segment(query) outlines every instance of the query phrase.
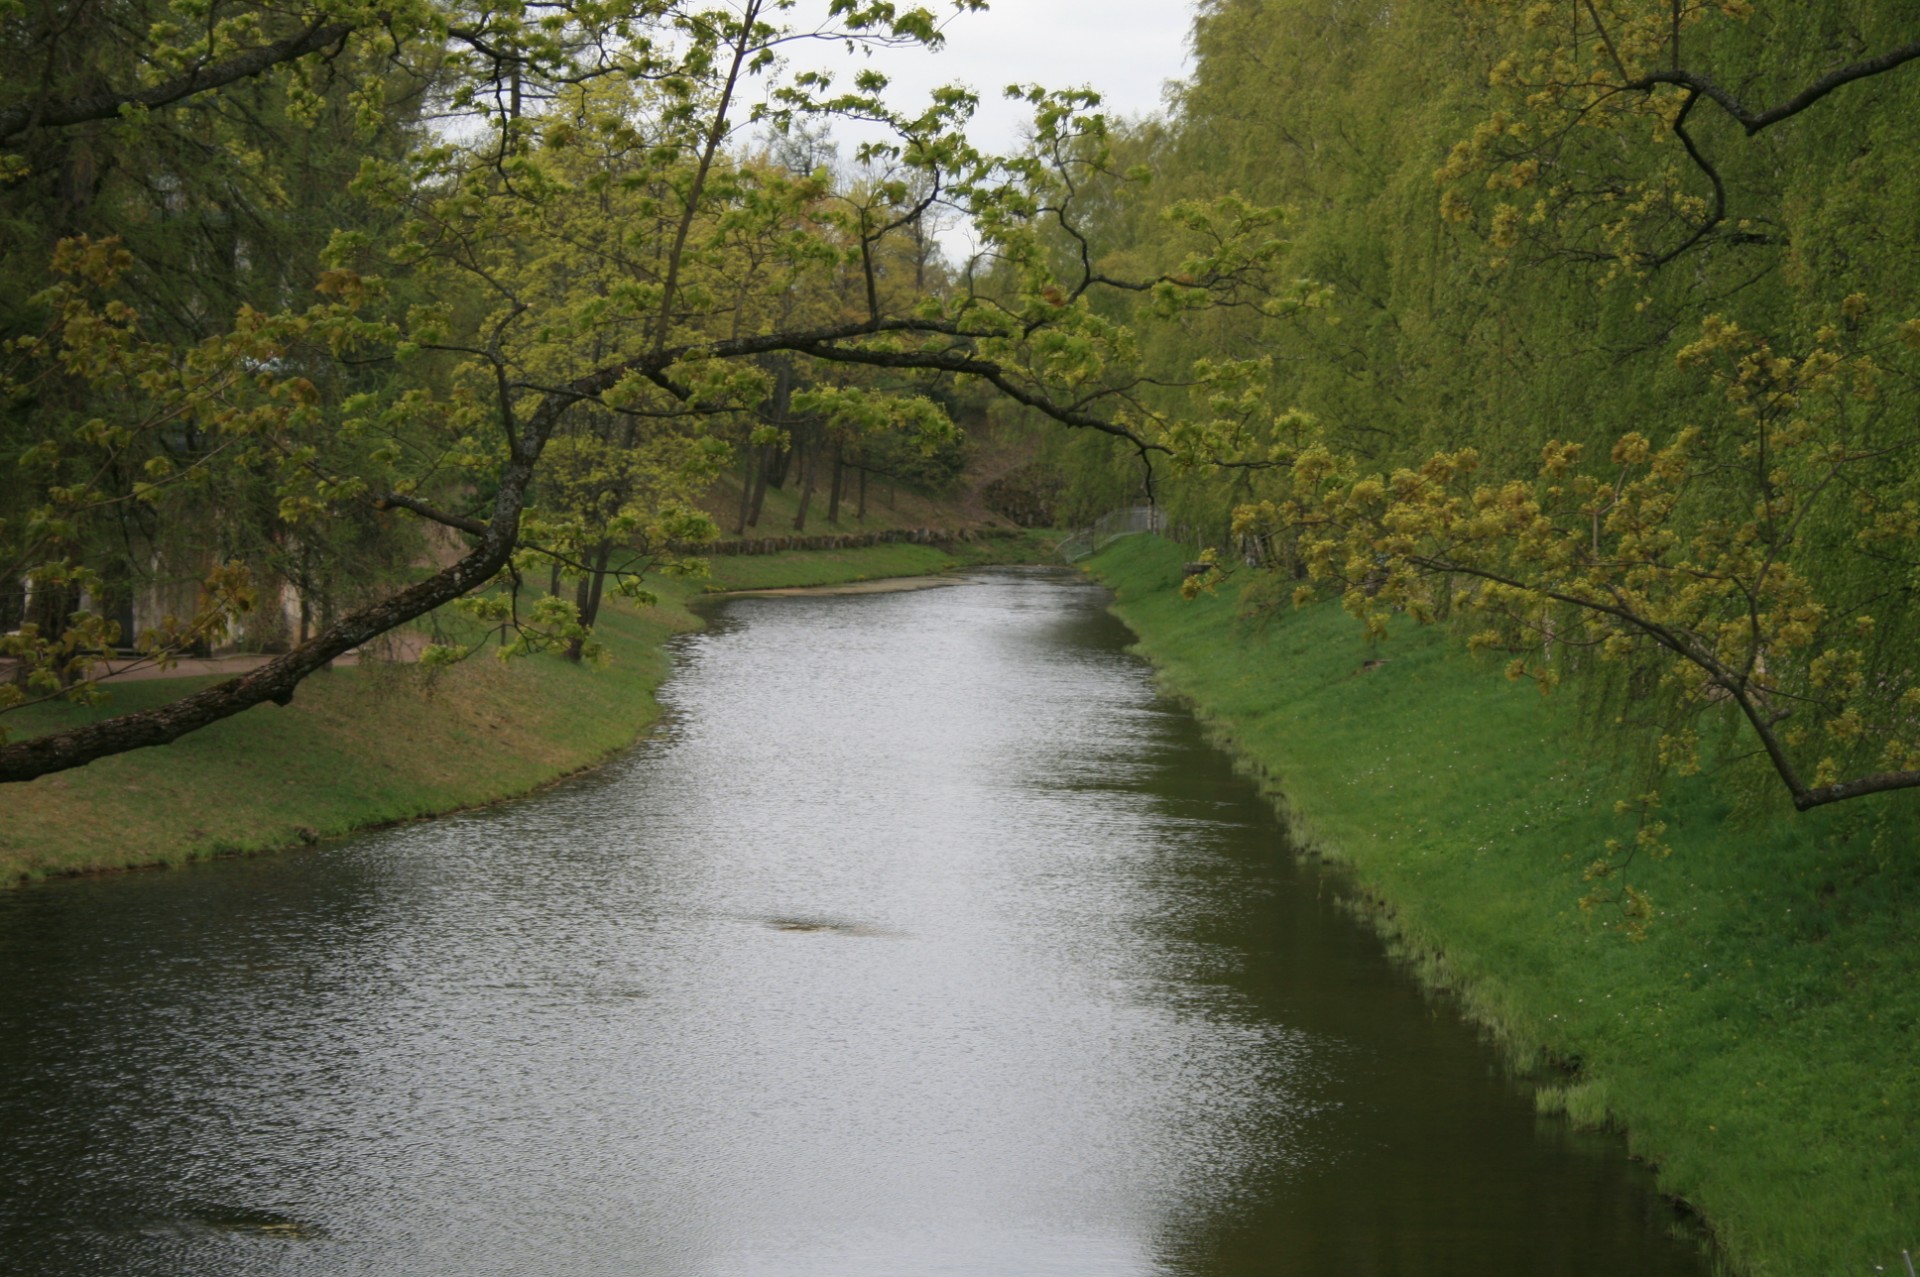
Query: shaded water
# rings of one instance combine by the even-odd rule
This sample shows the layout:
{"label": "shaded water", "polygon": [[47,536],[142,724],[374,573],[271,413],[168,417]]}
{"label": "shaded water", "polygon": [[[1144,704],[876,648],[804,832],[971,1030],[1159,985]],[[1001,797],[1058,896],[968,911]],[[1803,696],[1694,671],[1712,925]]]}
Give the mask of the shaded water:
{"label": "shaded water", "polygon": [[998,573],[958,588],[861,598],[740,599],[680,648],[668,733],[592,776],[524,802],[358,838],[314,852],[0,894],[0,1272],[28,1275],[357,1274],[879,1277],[1075,1275],[1692,1274],[1706,1271],[1618,1143],[1541,1120],[1473,1032],[1424,1000],[1283,852],[1275,819],[1184,712],[1157,697],[1099,590],[1052,573]]}

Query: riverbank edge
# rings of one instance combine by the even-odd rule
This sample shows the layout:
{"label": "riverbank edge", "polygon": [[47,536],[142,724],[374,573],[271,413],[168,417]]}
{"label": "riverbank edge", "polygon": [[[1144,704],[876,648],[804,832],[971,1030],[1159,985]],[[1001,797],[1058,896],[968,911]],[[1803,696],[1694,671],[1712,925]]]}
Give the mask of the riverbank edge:
{"label": "riverbank edge", "polygon": [[1544,701],[1428,631],[1399,632],[1384,648],[1369,648],[1337,606],[1254,613],[1240,605],[1237,585],[1190,604],[1179,599],[1183,549],[1144,535],[1119,542],[1084,567],[1116,592],[1115,610],[1168,693],[1185,703],[1274,802],[1300,855],[1340,864],[1351,904],[1423,983],[1486,1029],[1547,1112],[1623,1131],[1630,1155],[1655,1166],[1658,1186],[1715,1240],[1715,1266],[1758,1277],[1896,1271],[1914,1236],[1920,1177],[1895,1151],[1914,1148],[1916,1087],[1897,1044],[1915,1003],[1897,990],[1920,974],[1901,937],[1900,879],[1912,890],[1911,868],[1895,871],[1892,908],[1846,875],[1861,868],[1861,821],[1783,817],[1759,829],[1729,823],[1727,801],[1702,781],[1669,799],[1674,857],[1648,866],[1641,880],[1665,906],[1648,941],[1635,943],[1578,908],[1584,866],[1620,822],[1610,809],[1623,784],[1615,763],[1590,744],[1583,756],[1564,742],[1581,724],[1573,697]]}
{"label": "riverbank edge", "polygon": [[[0,889],[65,877],[163,869],[210,859],[288,850],[343,836],[517,799],[603,765],[655,731],[662,711],[654,695],[671,670],[667,640],[703,626],[698,601],[746,590],[824,586],[950,572],[983,565],[1046,562],[1054,541],[1046,532],[1006,536],[777,552],[715,559],[710,579],[652,582],[658,602],[649,608],[609,605],[599,631],[609,662],[596,670],[542,655],[504,665],[485,655],[437,672],[406,666],[342,668],[309,679],[288,708],[261,706],[162,748],[137,751],[11,788],[0,834]],[[21,725],[24,735],[133,709],[216,679],[154,679],[122,686],[105,707],[39,706]]]}

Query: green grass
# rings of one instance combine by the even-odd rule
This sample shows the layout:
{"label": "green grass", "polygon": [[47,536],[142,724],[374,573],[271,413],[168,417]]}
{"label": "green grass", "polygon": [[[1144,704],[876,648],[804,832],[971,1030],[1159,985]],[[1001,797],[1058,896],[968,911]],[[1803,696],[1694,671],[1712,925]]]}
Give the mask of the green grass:
{"label": "green grass", "polygon": [[1014,535],[942,546],[899,543],[835,551],[794,551],[763,555],[717,556],[710,560],[712,574],[705,588],[718,591],[838,584],[853,581],[933,574],[957,568],[1002,563],[1060,562],[1054,550],[1060,534],[1027,530]]}
{"label": "green grass", "polygon": [[[951,553],[930,546],[890,545],[836,552],[716,558],[712,580],[656,582],[660,605],[640,610],[609,604],[596,631],[610,659],[599,667],[573,665],[553,655],[501,663],[486,652],[427,679],[417,667],[344,667],[308,678],[289,707],[259,706],[169,744],[101,760],[86,767],[7,787],[0,797],[0,885],[56,875],[175,864],[212,856],[266,850],[511,797],[598,762],[641,736],[659,716],[654,692],[667,672],[666,637],[700,624],[685,602],[700,590],[812,585],[930,573],[981,561],[1044,561],[1045,541],[1022,537],[961,546]],[[103,707],[42,705],[8,715],[8,728],[22,737],[157,705],[213,679],[143,680],[116,689]]]}
{"label": "green grass", "polygon": [[1248,618],[1230,586],[1190,604],[1177,597],[1183,550],[1142,536],[1122,541],[1093,561],[1170,689],[1190,700],[1275,792],[1305,846],[1351,864],[1357,893],[1404,954],[1498,1034],[1519,1063],[1553,1059],[1540,1095],[1542,1108],[1625,1127],[1633,1153],[1657,1165],[1662,1186],[1703,1215],[1733,1270],[1757,1276],[1903,1272],[1901,1250],[1920,1250],[1920,952],[1914,940],[1920,879],[1911,795],[1871,808],[1797,815],[1787,808],[1735,823],[1725,796],[1701,780],[1667,796],[1671,859],[1634,867],[1660,911],[1646,940],[1636,943],[1579,908],[1583,869],[1610,836],[1631,835],[1611,804],[1630,789],[1569,694],[1545,700],[1438,631],[1407,628],[1374,650],[1336,605]]}
{"label": "green grass", "polygon": [[[503,664],[487,653],[426,679],[416,667],[344,667],[309,677],[287,708],[261,705],[162,747],[132,752],[6,789],[7,820],[0,827],[0,880],[167,864],[227,853],[254,851],[468,806],[523,792],[592,763],[636,739],[658,715],[652,692],[666,671],[663,638],[694,623],[681,605],[666,601],[644,613],[611,609],[599,631],[612,659],[607,668],[581,667],[549,655]],[[213,679],[136,681],[119,688],[97,710],[52,704],[14,715],[9,726],[24,735],[157,705]]]}

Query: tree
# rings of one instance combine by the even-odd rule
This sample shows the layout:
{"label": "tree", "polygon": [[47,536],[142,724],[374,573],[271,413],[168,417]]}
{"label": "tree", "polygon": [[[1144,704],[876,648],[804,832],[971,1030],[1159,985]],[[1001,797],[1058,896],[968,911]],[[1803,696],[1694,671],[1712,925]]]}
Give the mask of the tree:
{"label": "tree", "polygon": [[[1140,334],[1139,363],[1164,372],[1210,357],[1269,363],[1234,399],[1217,378],[1211,436],[1266,467],[1195,468],[1154,495],[1217,544],[1222,576],[1241,558],[1261,565],[1247,600],[1335,594],[1379,637],[1395,613],[1448,624],[1543,687],[1581,678],[1600,738],[1647,766],[1628,805],[1641,824],[1595,874],[1607,882],[1633,849],[1658,846],[1657,790],[1695,768],[1732,768],[1749,803],[1823,807],[1918,786],[1911,526],[1904,520],[1920,474],[1902,425],[1920,406],[1908,318],[1920,312],[1904,210],[1913,200],[1912,19],[1900,5],[1679,5],[1653,0],[1412,6],[1329,5],[1311,0],[1213,0],[1197,17],[1195,71],[1171,120],[1116,140],[1121,162],[1151,169],[1161,220],[1148,204],[1086,199],[1054,247],[1071,256],[1074,227],[1106,251],[1094,260],[1117,275],[1166,250],[1183,199],[1235,188],[1253,205],[1287,206],[1286,245],[1269,271],[1325,285],[1324,305],[1276,315],[1222,307]],[[1074,442],[1069,478],[1107,507],[1124,498],[1107,467],[1117,451]],[[1137,314],[1113,293],[1104,314],[1129,327]]]}
{"label": "tree", "polygon": [[[25,780],[128,749],[158,744],[264,701],[286,704],[303,678],[343,652],[451,601],[493,587],[511,621],[524,567],[558,558],[577,571],[599,570],[581,549],[537,542],[567,522],[527,512],[546,486],[561,493],[555,441],[593,436],[600,422],[635,422],[640,436],[699,438],[753,413],[770,393],[765,361],[970,378],[1056,422],[1122,440],[1142,458],[1237,462],[1229,417],[1192,421],[1152,397],[1153,380],[1133,368],[1131,331],[1097,314],[1090,297],[1114,289],[1151,298],[1162,320],[1218,304],[1281,310],[1301,304],[1300,288],[1272,285],[1265,269],[1279,250],[1272,215],[1237,200],[1182,206],[1186,257],[1172,270],[1129,279],[1097,271],[1084,251],[1057,266],[1040,232],[1072,227],[1075,193],[1111,166],[1092,97],[1032,90],[1037,150],[1004,161],[981,155],[963,137],[972,98],[948,89],[918,113],[889,110],[881,77],[863,72],[845,93],[817,73],[774,88],[761,115],[777,128],[846,112],[891,123],[898,139],[865,155],[913,171],[918,183],[845,214],[820,212],[827,177],[741,163],[732,143],[756,115],[748,91],[792,38],[937,43],[933,14],[878,1],[834,0],[831,31],[783,29],[777,0],[743,0],[736,9],[667,4],[584,6],[543,25],[490,15],[478,28],[435,16],[455,42],[448,102],[486,105],[487,131],[466,139],[425,135],[403,160],[370,160],[355,188],[397,219],[389,234],[349,229],[330,244],[315,306],[241,314],[237,325],[190,348],[146,332],[133,308],[101,295],[121,257],[107,244],[74,245],[66,257],[97,265],[44,299],[52,318],[8,380],[16,402],[50,376],[93,390],[103,437],[191,418],[211,441],[201,471],[244,473],[271,487],[289,533],[313,535],[344,508],[413,516],[459,539],[451,560],[332,619],[304,642],[255,671],[162,707],[0,747],[0,780]],[[948,296],[919,297],[882,287],[881,262],[935,205],[963,210],[981,229],[992,255]],[[62,629],[14,644],[34,680],[100,641],[99,621],[82,611]],[[251,603],[238,568],[221,568],[200,623],[217,629]],[[847,283],[835,312],[795,314],[780,304],[788,289]],[[379,384],[330,386],[304,373],[321,359],[382,371]],[[1209,364],[1178,380],[1231,398],[1246,370]],[[619,165],[575,163],[580,147],[620,152]],[[52,582],[64,568],[42,555],[27,573]],[[897,421],[923,415],[910,401],[890,410]],[[39,524],[57,523],[63,487]],[[139,496],[163,501],[184,479]]]}
{"label": "tree", "polygon": [[1658,755],[1680,775],[1699,770],[1703,722],[1737,718],[1800,810],[1920,784],[1920,682],[1905,661],[1917,638],[1910,608],[1920,566],[1920,489],[1912,435],[1884,410],[1881,388],[1920,346],[1920,323],[1865,327],[1866,298],[1854,297],[1814,347],[1796,355],[1715,316],[1678,356],[1682,365],[1707,371],[1729,405],[1719,421],[1678,431],[1660,445],[1635,432],[1615,442],[1604,468],[1585,467],[1580,444],[1548,443],[1532,478],[1482,479],[1483,459],[1470,448],[1387,474],[1357,474],[1324,449],[1305,449],[1294,467],[1295,500],[1243,507],[1236,517],[1243,532],[1297,529],[1310,578],[1334,587],[1373,634],[1382,636],[1391,610],[1430,622],[1456,608],[1477,620],[1472,644],[1513,653],[1508,675],[1550,687],[1579,666],[1611,662],[1639,672],[1643,696],[1659,688],[1668,698]]}
{"label": "tree", "polygon": [[[1483,38],[1496,52],[1488,77],[1499,102],[1439,168],[1445,216],[1462,222],[1482,213],[1484,235],[1497,250],[1512,251],[1524,243],[1641,272],[1658,269],[1715,240],[1734,245],[1774,243],[1777,235],[1761,208],[1739,209],[1714,143],[1699,135],[1702,114],[1716,110],[1748,140],[1800,116],[1838,90],[1884,75],[1920,57],[1920,40],[1895,37],[1876,48],[1863,13],[1792,13],[1802,6],[1763,6],[1748,0],[1579,0],[1560,6],[1498,0],[1483,7]],[[1811,48],[1827,64],[1775,89],[1779,76],[1761,73],[1766,45]],[[1663,137],[1677,141],[1679,152],[1656,145]],[[1851,47],[1837,58],[1825,49]],[[1893,28],[1910,37],[1903,21]]]}

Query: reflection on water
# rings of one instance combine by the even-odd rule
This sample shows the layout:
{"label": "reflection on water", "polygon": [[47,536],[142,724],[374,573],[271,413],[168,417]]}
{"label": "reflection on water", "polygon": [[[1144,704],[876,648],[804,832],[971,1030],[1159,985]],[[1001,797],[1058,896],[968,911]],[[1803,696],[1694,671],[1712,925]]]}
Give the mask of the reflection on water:
{"label": "reflection on water", "polygon": [[1180,710],[1157,698],[1098,590],[1054,573],[995,573],[966,588],[853,598],[739,599],[681,648],[668,733],[597,775],[522,803],[358,838],[320,851],[153,876],[61,883],[0,897],[0,1270],[23,1274],[500,1274],[847,1277],[1206,1274],[1694,1274],[1705,1270],[1616,1144],[1541,1123],[1472,1033],[1424,1002],[1282,852],[1275,820]]}

